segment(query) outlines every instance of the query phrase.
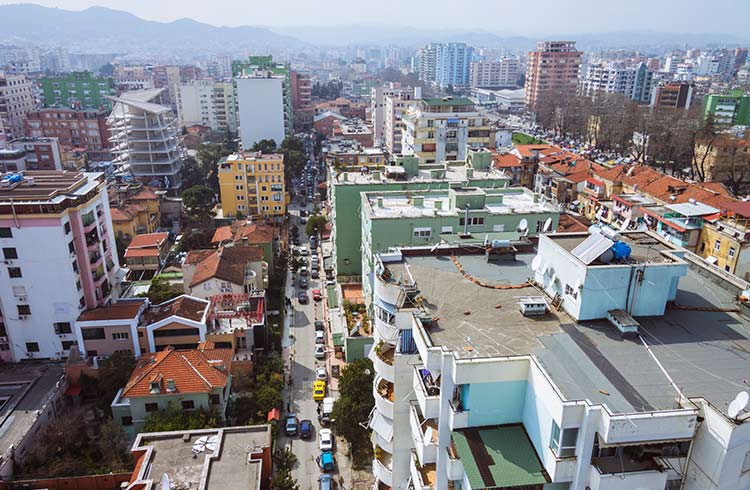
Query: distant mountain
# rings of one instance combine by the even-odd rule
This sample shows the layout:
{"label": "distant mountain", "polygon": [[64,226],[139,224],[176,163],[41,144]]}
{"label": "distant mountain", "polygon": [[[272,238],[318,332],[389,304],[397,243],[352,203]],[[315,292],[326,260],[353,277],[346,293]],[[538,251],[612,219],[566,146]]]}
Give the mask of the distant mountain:
{"label": "distant mountain", "polygon": [[264,48],[289,48],[302,47],[304,43],[293,37],[276,33],[266,28],[246,26],[236,27],[218,27],[188,19],[182,19],[166,23],[145,20],[126,12],[100,7],[91,7],[82,11],[72,11],[31,4],[0,5],[0,43],[23,41],[41,43],[60,44],[81,49],[94,48],[99,51],[134,52],[141,50],[157,54],[163,53],[218,52]]}

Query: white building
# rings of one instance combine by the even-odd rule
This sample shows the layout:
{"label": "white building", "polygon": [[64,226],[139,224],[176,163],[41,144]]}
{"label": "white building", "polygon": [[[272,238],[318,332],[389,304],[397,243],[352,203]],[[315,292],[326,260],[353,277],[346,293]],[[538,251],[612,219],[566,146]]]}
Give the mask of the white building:
{"label": "white building", "polygon": [[[750,357],[745,350],[739,356],[732,346],[750,341],[746,315],[718,310],[733,302],[737,287],[749,286],[705,266],[701,260],[647,232],[626,232],[619,240],[630,247],[630,256],[608,257],[613,248],[597,248],[590,243],[573,253],[589,237],[588,233],[541,235],[539,252],[500,245],[489,253],[466,254],[447,248],[413,248],[381,254],[374,275],[374,346],[370,354],[375,370],[374,393],[375,409],[369,422],[377,449],[372,471],[379,482],[395,489],[508,488],[587,490],[739,489],[750,485],[750,418],[742,401],[731,403],[743,389]],[[576,304],[593,304],[591,320],[580,324],[575,318]],[[616,266],[633,272],[630,282],[610,275]],[[527,281],[533,276],[546,288],[555,288],[552,297]],[[663,309],[670,297],[680,308]]]}
{"label": "white building", "polygon": [[650,102],[652,90],[654,85],[653,72],[643,63],[633,66],[625,66],[619,63],[596,63],[589,66],[586,75],[581,81],[581,91],[583,95],[593,96],[599,93],[622,94],[637,102],[645,104]]}
{"label": "white building", "polygon": [[256,70],[253,74],[235,78],[237,92],[239,127],[242,148],[248,150],[258,141],[264,139],[273,139],[279,146],[285,137],[285,90],[284,77],[264,70]]}
{"label": "white building", "polygon": [[237,111],[234,87],[231,82],[218,82],[202,79],[204,80],[195,80],[177,86],[177,99],[176,103],[179,123],[182,128],[196,125],[206,126],[219,133],[228,133],[237,134]]}
{"label": "white building", "polygon": [[390,154],[395,155],[401,153],[402,119],[403,114],[421,98],[421,87],[415,87],[412,89],[404,90],[400,93],[385,97],[384,118],[384,144]]}
{"label": "white building", "polygon": [[506,57],[498,60],[478,61],[471,62],[471,87],[483,88],[517,87],[521,70],[521,61],[516,57]]}
{"label": "white building", "polygon": [[7,361],[66,357],[77,342],[73,326],[81,311],[107,304],[118,297],[121,272],[116,251],[105,181],[102,174],[84,173],[69,171],[29,171],[24,173],[4,174],[0,180],[0,247],[2,251],[0,277],[0,322],[4,327],[0,341],[0,357]]}
{"label": "white building", "polygon": [[14,75],[0,71],[0,119],[5,132],[5,136],[7,140],[24,137],[25,133],[24,123],[27,114],[35,109],[34,83],[24,75]]}
{"label": "white building", "polygon": [[113,162],[122,172],[130,174],[146,184],[165,188],[175,193],[181,188],[181,171],[184,154],[179,131],[172,110],[167,106],[161,104],[161,96],[165,88],[122,93],[119,97],[108,97],[116,103],[107,121],[111,134]]}
{"label": "white building", "polygon": [[395,83],[391,82],[384,86],[374,87],[371,90],[371,109],[370,114],[372,125],[374,146],[379,146],[384,144],[386,140],[386,99],[393,96],[400,97],[403,91],[409,89],[403,89]]}

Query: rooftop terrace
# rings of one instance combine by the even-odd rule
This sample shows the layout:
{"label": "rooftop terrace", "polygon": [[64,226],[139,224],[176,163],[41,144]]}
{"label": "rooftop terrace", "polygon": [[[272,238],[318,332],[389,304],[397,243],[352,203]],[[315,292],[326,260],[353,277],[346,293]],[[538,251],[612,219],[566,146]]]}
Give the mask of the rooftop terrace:
{"label": "rooftop terrace", "polygon": [[511,178],[497,170],[492,168],[485,170],[474,169],[467,167],[465,162],[459,161],[449,165],[437,164],[420,165],[419,170],[413,175],[408,175],[404,168],[395,165],[386,167],[379,171],[368,172],[356,171],[343,171],[336,174],[332,178],[334,185],[348,184],[357,185],[379,183],[423,182],[427,185],[431,182],[465,182],[469,180],[500,179],[509,182]]}

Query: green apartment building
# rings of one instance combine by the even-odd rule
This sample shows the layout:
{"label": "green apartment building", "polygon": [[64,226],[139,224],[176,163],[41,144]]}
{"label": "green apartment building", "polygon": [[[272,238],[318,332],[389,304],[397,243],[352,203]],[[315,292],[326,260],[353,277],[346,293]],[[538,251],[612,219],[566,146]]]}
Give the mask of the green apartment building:
{"label": "green apartment building", "polygon": [[111,78],[103,77],[95,77],[91,72],[73,72],[68,74],[51,77],[43,77],[39,79],[39,84],[44,107],[61,107],[81,109],[112,110],[112,102],[104,96],[115,96],[116,92]]}
{"label": "green apartment building", "polygon": [[704,117],[708,117],[709,114],[713,115],[714,120],[717,124],[733,126],[734,125],[750,125],[750,94],[741,90],[731,90],[720,94],[716,93],[705,95],[704,106]]}

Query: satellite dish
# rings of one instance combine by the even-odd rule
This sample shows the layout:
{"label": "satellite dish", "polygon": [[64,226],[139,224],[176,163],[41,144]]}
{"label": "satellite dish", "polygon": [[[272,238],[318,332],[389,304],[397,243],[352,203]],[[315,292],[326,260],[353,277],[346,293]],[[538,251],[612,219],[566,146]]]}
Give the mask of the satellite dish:
{"label": "satellite dish", "polygon": [[736,418],[742,410],[746,408],[750,400],[750,396],[747,392],[743,391],[738,394],[735,398],[729,405],[728,409],[727,414],[730,418]]}
{"label": "satellite dish", "polygon": [[552,223],[552,219],[548,217],[544,224],[543,231],[545,232],[549,232],[551,229]]}
{"label": "satellite dish", "polygon": [[164,473],[161,478],[161,480],[160,484],[161,490],[171,490],[172,486],[170,478],[168,474]]}
{"label": "satellite dish", "polygon": [[524,233],[522,232],[528,231],[528,222],[526,218],[523,218],[519,223],[517,230],[518,231]]}
{"label": "satellite dish", "polygon": [[531,263],[531,269],[536,272],[539,268],[541,264],[541,257],[537,254],[533,259]]}

